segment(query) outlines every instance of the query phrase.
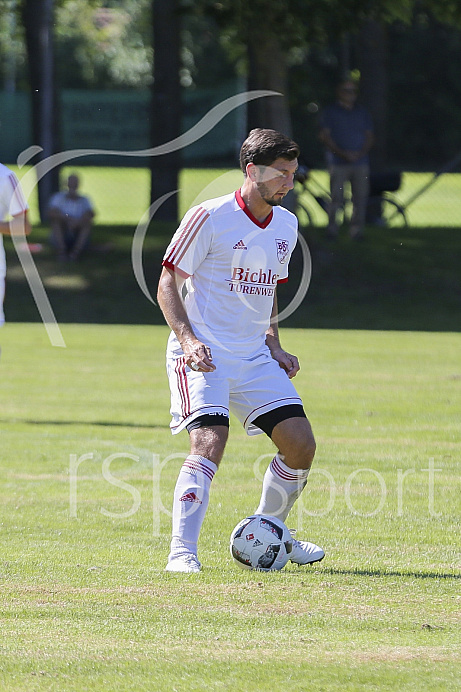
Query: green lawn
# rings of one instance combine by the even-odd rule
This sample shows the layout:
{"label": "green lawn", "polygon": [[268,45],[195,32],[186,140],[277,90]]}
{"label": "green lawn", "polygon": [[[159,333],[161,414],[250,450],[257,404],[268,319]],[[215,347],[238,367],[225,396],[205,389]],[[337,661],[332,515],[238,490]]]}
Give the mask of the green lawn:
{"label": "green lawn", "polygon": [[[81,178],[81,191],[91,197],[97,212],[97,223],[103,225],[137,225],[149,206],[149,195],[150,175],[148,169],[136,168],[92,167],[75,167],[62,168],[62,181],[71,172],[77,171]],[[461,173],[441,175],[432,186],[408,208],[408,220],[411,227],[459,227],[461,216]],[[242,175],[238,169],[184,169],[181,174],[179,182],[179,205],[181,217],[193,203],[231,192],[241,185]],[[433,177],[432,173],[411,173],[403,173],[401,189],[394,196],[404,204]],[[36,180],[34,171],[26,166],[19,170],[11,165],[22,181],[31,209],[31,218],[34,224],[38,223]],[[311,200],[309,204],[315,223],[319,225],[326,225],[326,214]],[[312,171],[312,178],[324,187],[328,187],[328,174],[324,171]]]}
{"label": "green lawn", "polygon": [[[81,183],[80,192],[90,197],[96,210],[96,223],[102,225],[137,225],[148,209],[150,202],[150,172],[145,168],[83,167],[62,167],[61,178],[64,186],[68,175],[74,172],[79,174]],[[180,175],[178,196],[181,217],[192,204],[233,191],[240,186],[242,176],[239,170],[209,169],[185,169]],[[34,224],[39,223],[36,178],[34,170],[26,166],[19,171],[16,166],[11,166],[21,181],[31,209],[31,219]]]}
{"label": "green lawn", "polygon": [[[461,215],[461,173],[441,175],[434,181],[434,174],[429,172],[425,173],[407,172],[402,174],[401,188],[397,191],[390,193],[390,197],[395,200],[404,208],[408,202],[406,213],[408,225],[413,228],[428,227],[459,227]],[[329,189],[329,179],[327,171],[312,171],[309,186],[314,195],[323,196],[325,191]],[[304,200],[310,212],[314,225],[325,226],[327,222],[327,216],[325,212],[315,201],[311,195],[304,193]],[[414,196],[433,180],[433,182],[419,197]],[[302,215],[300,220],[304,221]]]}
{"label": "green lawn", "polygon": [[293,510],[289,525],[326,548],[326,560],[313,568],[290,566],[276,574],[249,573],[234,566],[227,551],[230,532],[239,519],[253,511],[259,499],[260,478],[270,457],[271,445],[264,437],[247,439],[234,418],[224,461],[213,483],[210,506],[199,547],[204,572],[188,576],[163,573],[168,548],[170,499],[176,475],[187,449],[187,435],[170,436],[164,354],[167,328],[158,326],[61,325],[67,348],[52,348],[42,324],[9,324],[0,331],[1,469],[0,485],[2,553],[0,560],[0,691],[97,691],[282,690],[351,690],[456,691],[461,676],[459,514],[460,481],[459,476],[461,393],[461,334],[323,330],[283,330],[284,346],[300,355],[303,367],[296,380],[318,439],[317,460],[301,503]]}

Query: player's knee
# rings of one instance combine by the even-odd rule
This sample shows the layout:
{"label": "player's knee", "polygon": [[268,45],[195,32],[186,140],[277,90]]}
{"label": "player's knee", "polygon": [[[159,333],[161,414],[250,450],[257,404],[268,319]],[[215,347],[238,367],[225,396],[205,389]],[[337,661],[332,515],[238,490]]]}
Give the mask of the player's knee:
{"label": "player's knee", "polygon": [[299,469],[309,469],[313,461],[316,449],[316,445],[311,426],[307,418],[293,418],[282,422],[274,429],[272,440],[277,446],[281,454],[285,457],[287,465]]}
{"label": "player's knee", "polygon": [[298,441],[296,455],[300,463],[304,462],[305,466],[301,466],[299,467],[310,468],[315,455],[316,449],[316,443],[313,434],[308,434],[303,439]]}
{"label": "player's knee", "polygon": [[306,458],[309,459],[309,465],[311,465],[315,455],[316,451],[316,443],[313,435],[311,435],[306,443],[306,448],[305,455],[306,453]]}
{"label": "player's knee", "polygon": [[315,440],[311,432],[307,434],[299,437],[294,441],[290,447],[289,453],[286,456],[286,461],[287,465],[297,469],[310,469],[316,452],[316,445]]}
{"label": "player's knee", "polygon": [[190,431],[191,453],[200,455],[219,465],[223,455],[228,436],[228,428],[224,426],[216,426],[212,427],[201,427]]}

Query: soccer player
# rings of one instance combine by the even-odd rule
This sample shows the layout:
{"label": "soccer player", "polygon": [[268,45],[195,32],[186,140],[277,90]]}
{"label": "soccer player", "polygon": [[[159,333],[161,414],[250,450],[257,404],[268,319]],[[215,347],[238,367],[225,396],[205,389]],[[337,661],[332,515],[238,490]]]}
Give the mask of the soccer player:
{"label": "soccer player", "polygon": [[5,319],[3,309],[3,305],[5,293],[6,261],[2,236],[20,235],[22,232],[26,235],[30,234],[31,228],[27,215],[28,207],[18,180],[13,172],[1,163],[0,166],[0,273],[0,326],[2,326]]}
{"label": "soccer player", "polygon": [[[297,144],[279,132],[267,129],[254,129],[241,147],[240,163],[244,176],[243,186],[237,192],[201,203],[187,213],[167,248],[158,290],[159,304],[172,331],[167,345],[167,368],[171,392],[171,428],[173,435],[186,428],[190,438],[190,452],[180,471],[174,493],[171,547],[166,570],[172,572],[199,572],[201,567],[197,554],[197,542],[208,504],[210,486],[223,455],[229,432],[229,410],[233,411],[249,435],[266,433],[278,449],[265,474],[261,499],[256,513],[275,516],[284,521],[305,485],[315,451],[315,440],[300,398],[290,380],[299,372],[298,358],[282,349],[278,336],[276,285],[287,280],[289,259],[297,240],[297,218],[279,204],[292,188],[299,150]],[[294,540],[291,562],[306,564],[322,560],[325,552],[315,544]],[[187,293],[183,301],[184,282]]]}

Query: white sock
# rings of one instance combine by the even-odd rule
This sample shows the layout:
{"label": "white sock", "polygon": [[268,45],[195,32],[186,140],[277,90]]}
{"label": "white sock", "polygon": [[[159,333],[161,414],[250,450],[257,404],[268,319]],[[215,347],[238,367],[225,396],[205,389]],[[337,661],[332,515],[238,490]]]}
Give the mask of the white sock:
{"label": "white sock", "polygon": [[301,493],[307,482],[307,478],[309,473],[308,469],[295,470],[289,467],[284,463],[280,455],[277,453],[267,469],[263,481],[262,493],[260,503],[255,513],[274,516],[285,521],[294,503]]}
{"label": "white sock", "polygon": [[172,532],[171,546],[169,560],[186,553],[197,555],[197,544],[200,531],[208,507],[210,484],[218,467],[213,462],[199,455],[188,455],[180,471],[175,488],[173,501]]}

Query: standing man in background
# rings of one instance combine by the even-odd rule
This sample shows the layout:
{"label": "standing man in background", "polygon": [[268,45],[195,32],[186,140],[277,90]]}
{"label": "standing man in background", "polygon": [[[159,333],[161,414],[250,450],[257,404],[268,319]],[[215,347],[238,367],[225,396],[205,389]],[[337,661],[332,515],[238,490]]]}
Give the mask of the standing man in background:
{"label": "standing man in background", "polygon": [[370,170],[368,154],[373,145],[374,140],[372,119],[366,108],[356,104],[358,89],[356,82],[349,78],[338,85],[336,102],[325,109],[321,117],[320,139],[326,147],[328,168],[330,175],[331,202],[328,211],[328,234],[330,238],[336,238],[338,234],[337,214],[343,203],[344,197],[344,185],[348,180],[351,186],[353,209],[350,225],[350,236],[355,239],[362,239],[366,215],[366,209],[369,192],[369,180]]}
{"label": "standing man in background", "polygon": [[30,234],[31,228],[27,215],[28,207],[18,180],[14,173],[1,163],[0,165],[0,277],[0,326],[2,326],[5,319],[3,309],[3,305],[5,293],[6,265],[6,259],[3,244],[3,235],[9,236],[25,234],[26,235]]}

